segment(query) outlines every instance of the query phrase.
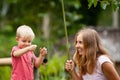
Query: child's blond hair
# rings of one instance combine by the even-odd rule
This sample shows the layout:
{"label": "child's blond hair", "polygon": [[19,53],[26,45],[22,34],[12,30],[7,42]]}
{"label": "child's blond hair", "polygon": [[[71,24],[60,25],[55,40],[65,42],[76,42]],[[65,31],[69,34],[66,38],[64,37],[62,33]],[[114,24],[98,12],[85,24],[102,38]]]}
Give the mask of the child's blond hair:
{"label": "child's blond hair", "polygon": [[26,38],[30,38],[28,39],[33,40],[35,36],[34,32],[33,31],[29,26],[26,25],[22,25],[17,28],[16,37],[21,38],[19,37]]}

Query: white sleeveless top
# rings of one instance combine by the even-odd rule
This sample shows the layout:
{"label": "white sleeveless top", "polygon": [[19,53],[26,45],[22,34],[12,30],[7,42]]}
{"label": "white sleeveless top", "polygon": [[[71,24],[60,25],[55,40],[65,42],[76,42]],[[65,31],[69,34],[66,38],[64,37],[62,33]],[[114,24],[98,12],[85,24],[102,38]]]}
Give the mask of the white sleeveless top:
{"label": "white sleeveless top", "polygon": [[113,64],[110,59],[106,56],[104,55],[100,55],[102,56],[98,57],[97,65],[93,74],[88,74],[88,73],[84,75],[83,76],[83,80],[107,80],[102,71],[101,67],[104,62],[109,62]]}

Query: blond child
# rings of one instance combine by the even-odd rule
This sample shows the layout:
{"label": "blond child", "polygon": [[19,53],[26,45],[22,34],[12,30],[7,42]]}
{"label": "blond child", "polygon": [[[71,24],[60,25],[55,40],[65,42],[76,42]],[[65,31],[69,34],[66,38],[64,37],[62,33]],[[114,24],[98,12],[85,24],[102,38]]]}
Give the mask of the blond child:
{"label": "blond child", "polygon": [[34,52],[37,46],[38,45],[33,45],[32,42],[35,36],[33,31],[29,26],[25,25],[22,25],[18,27],[16,33],[16,40],[18,44],[19,45],[17,45],[13,47],[11,52],[12,62],[12,69],[11,80],[34,80],[34,67],[38,68],[41,64],[42,64],[43,60],[47,54],[47,49],[45,47],[41,48],[40,49],[40,53],[38,57],[35,56]]}

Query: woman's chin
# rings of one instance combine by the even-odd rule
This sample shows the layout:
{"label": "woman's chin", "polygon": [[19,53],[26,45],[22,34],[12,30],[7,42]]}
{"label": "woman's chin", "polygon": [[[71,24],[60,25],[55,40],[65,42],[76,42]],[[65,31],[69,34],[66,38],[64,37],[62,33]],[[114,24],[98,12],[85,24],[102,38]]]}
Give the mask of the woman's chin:
{"label": "woman's chin", "polygon": [[80,57],[82,54],[80,51],[79,53]]}

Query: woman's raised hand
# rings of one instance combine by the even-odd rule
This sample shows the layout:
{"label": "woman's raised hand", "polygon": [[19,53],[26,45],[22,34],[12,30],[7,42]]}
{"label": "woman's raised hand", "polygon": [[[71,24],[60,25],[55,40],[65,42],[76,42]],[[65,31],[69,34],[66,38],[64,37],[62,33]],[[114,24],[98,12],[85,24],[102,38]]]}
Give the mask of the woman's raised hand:
{"label": "woman's raised hand", "polygon": [[73,71],[75,66],[74,67],[74,63],[73,60],[67,60],[66,64],[65,65],[65,69],[68,71]]}

